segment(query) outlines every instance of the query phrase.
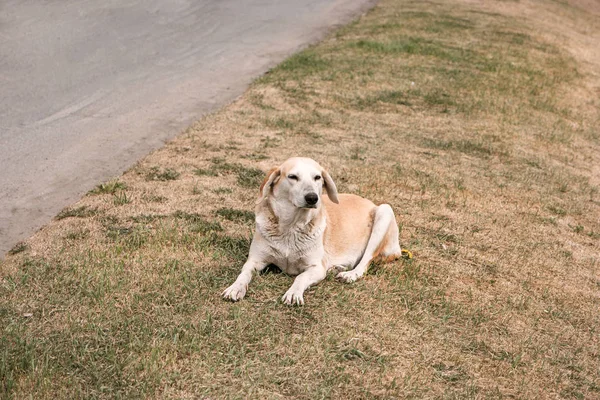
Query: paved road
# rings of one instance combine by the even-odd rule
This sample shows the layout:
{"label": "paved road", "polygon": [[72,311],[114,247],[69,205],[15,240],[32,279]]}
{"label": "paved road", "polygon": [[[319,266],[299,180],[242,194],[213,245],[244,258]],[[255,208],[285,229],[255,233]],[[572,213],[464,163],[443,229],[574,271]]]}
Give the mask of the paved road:
{"label": "paved road", "polygon": [[307,43],[318,40],[330,26],[348,21],[372,4],[373,0],[78,0],[1,0],[0,5],[0,257],[18,241],[27,237],[49,220],[63,207],[75,201],[97,183],[118,175],[143,156],[177,134],[194,120],[239,96],[252,79]]}

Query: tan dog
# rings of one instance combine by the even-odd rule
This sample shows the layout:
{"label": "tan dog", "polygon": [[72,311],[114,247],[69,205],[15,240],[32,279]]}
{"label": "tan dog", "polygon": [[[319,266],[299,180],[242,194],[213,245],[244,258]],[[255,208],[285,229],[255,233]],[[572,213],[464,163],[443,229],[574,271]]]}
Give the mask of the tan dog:
{"label": "tan dog", "polygon": [[[374,257],[382,257],[387,261],[400,257],[399,232],[392,208],[386,204],[377,206],[368,200],[352,194],[338,194],[335,183],[327,172],[314,160],[307,158],[290,158],[279,167],[270,171],[261,186],[256,208],[256,228],[248,258],[235,282],[223,292],[224,298],[236,301],[244,297],[254,271],[261,271],[269,264],[275,264],[284,272],[290,275],[297,275],[293,284],[281,299],[287,304],[304,304],[303,294],[306,289],[324,279],[328,270],[334,268],[341,271],[336,278],[346,282],[352,282],[363,276]],[[328,195],[322,195],[323,187]]]}

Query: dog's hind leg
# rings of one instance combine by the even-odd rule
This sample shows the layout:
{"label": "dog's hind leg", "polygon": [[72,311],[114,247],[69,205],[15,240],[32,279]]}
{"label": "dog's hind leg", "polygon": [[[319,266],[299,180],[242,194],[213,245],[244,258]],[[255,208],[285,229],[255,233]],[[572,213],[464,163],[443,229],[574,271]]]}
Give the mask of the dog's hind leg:
{"label": "dog's hind leg", "polygon": [[348,283],[353,282],[363,276],[374,257],[381,256],[388,260],[399,258],[401,255],[401,250],[399,242],[399,233],[394,214],[392,208],[387,204],[382,204],[376,208],[373,219],[373,227],[364,253],[361,259],[354,269],[344,272],[340,272],[337,276],[338,279]]}
{"label": "dog's hind leg", "polygon": [[380,258],[384,261],[392,261],[398,259],[402,257],[402,252],[399,239],[399,230],[392,210],[392,221],[388,227],[388,231],[380,248],[381,250],[375,254],[374,258]]}

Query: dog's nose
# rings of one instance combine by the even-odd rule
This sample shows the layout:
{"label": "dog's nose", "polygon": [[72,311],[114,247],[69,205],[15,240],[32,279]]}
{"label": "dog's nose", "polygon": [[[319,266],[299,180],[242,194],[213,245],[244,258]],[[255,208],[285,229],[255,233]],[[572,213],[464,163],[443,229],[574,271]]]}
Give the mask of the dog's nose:
{"label": "dog's nose", "polygon": [[305,195],[305,200],[308,205],[315,205],[318,201],[318,195],[315,193],[309,193]]}

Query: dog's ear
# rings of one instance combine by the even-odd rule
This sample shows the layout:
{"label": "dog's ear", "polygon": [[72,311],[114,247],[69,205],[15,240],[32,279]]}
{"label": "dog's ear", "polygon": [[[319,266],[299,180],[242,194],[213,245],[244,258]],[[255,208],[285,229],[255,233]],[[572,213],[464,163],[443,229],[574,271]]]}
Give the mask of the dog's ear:
{"label": "dog's ear", "polygon": [[337,204],[339,204],[337,188],[333,180],[329,174],[326,170],[322,170],[322,174],[324,181],[324,186],[326,190],[327,194],[331,201]]}
{"label": "dog's ear", "polygon": [[281,171],[278,167],[271,169],[267,174],[260,187],[260,191],[259,196],[256,202],[257,205],[267,198],[272,187],[279,179]]}

